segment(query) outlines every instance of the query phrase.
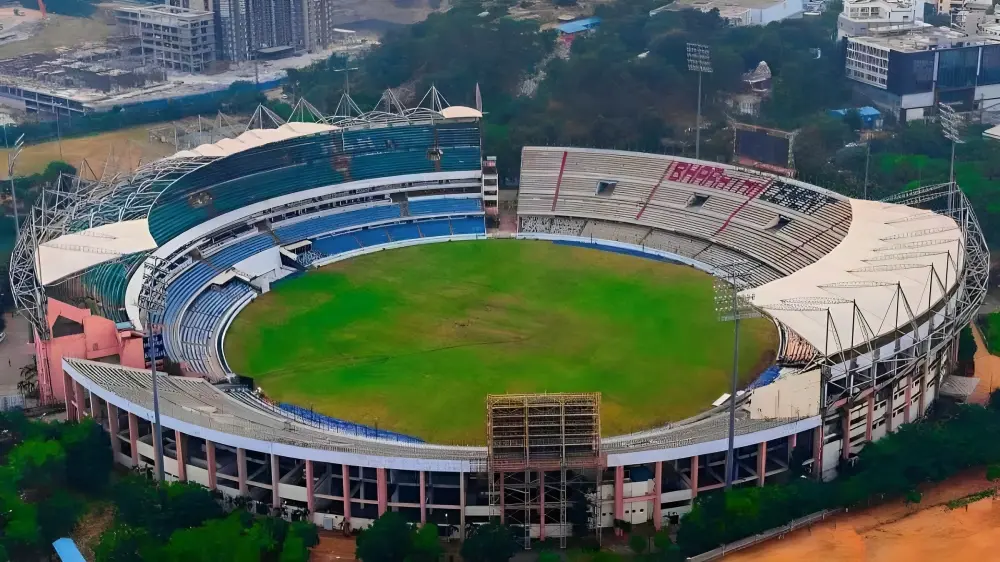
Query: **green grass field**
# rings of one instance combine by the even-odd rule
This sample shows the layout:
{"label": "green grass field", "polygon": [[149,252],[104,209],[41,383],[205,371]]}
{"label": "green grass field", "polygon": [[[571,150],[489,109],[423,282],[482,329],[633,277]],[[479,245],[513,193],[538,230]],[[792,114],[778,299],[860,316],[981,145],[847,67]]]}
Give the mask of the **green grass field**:
{"label": "green grass field", "polygon": [[[607,252],[542,242],[499,240],[430,244],[376,253],[341,262],[286,282],[254,302],[239,315],[227,336],[226,357],[236,372],[253,377],[270,398],[314,408],[326,414],[447,444],[481,444],[485,442],[485,398],[488,393],[596,392],[602,393],[602,433],[612,435],[639,430],[694,415],[727,391],[732,355],[732,325],[715,320],[711,277],[691,268]],[[741,372],[748,381],[772,360],[778,337],[770,320],[758,319],[741,323]]]}

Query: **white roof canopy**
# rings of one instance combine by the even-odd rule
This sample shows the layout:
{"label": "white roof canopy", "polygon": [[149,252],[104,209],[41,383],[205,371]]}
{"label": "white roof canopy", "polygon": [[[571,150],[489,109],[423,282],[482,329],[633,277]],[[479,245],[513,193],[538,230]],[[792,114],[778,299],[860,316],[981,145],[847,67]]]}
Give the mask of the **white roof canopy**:
{"label": "white roof canopy", "polygon": [[[745,292],[753,303],[806,339],[822,353],[829,355],[851,348],[899,328],[907,330],[912,317],[917,318],[941,301],[944,293],[954,287],[963,261],[962,234],[954,220],[944,215],[900,205],[864,200],[851,200],[853,218],[847,235],[835,249],[814,263],[782,278]],[[864,322],[859,321],[852,304],[856,305]]]}
{"label": "white roof canopy", "polygon": [[185,158],[202,156],[217,157],[228,156],[255,147],[296,137],[327,131],[335,130],[339,127],[322,123],[289,122],[272,129],[252,129],[245,132],[233,139],[225,138],[214,143],[200,145],[193,149],[181,151],[168,158]]}
{"label": "white roof canopy", "polygon": [[47,285],[96,265],[114,260],[128,254],[155,249],[157,245],[149,231],[147,218],[113,223],[62,236],[39,245],[36,255],[36,270],[40,284]]}

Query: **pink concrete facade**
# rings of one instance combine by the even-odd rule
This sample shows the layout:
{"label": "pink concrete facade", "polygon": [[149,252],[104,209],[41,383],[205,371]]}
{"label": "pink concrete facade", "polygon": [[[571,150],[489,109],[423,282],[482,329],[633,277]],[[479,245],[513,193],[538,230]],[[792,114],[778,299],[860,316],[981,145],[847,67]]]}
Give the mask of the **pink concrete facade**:
{"label": "pink concrete facade", "polygon": [[47,310],[47,325],[51,331],[57,320],[61,316],[82,326],[82,333],[62,336],[44,340],[36,335],[35,344],[39,367],[39,382],[43,397],[63,400],[67,399],[65,376],[62,366],[63,357],[99,360],[118,355],[120,365],[136,368],[145,368],[145,361],[141,334],[130,330],[119,331],[111,320],[92,314],[89,310],[78,308],[50,297]]}

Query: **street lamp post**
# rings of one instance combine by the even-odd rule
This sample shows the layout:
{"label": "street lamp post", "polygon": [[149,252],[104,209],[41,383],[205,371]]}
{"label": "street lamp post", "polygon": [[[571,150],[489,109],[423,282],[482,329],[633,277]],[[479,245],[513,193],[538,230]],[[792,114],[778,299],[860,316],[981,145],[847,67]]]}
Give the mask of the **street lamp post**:
{"label": "street lamp post", "polygon": [[15,224],[15,229],[18,233],[20,230],[14,176],[14,168],[16,160],[23,149],[24,141],[24,136],[23,134],[18,137],[13,147],[9,150],[7,155],[8,163],[7,171],[10,182]]}
{"label": "street lamp post", "polygon": [[738,386],[739,345],[739,332],[740,320],[759,317],[763,314],[751,304],[752,295],[739,295],[740,287],[748,287],[747,278],[755,266],[751,261],[737,260],[720,267],[714,283],[716,311],[720,320],[734,323],[734,340],[729,407],[728,442],[726,458],[725,490],[731,489],[736,472],[735,457],[735,423]]}
{"label": "street lamp post", "polygon": [[701,119],[702,91],[702,79],[704,73],[712,73],[710,49],[707,45],[693,43],[688,43],[686,47],[687,49],[687,61],[689,71],[697,72],[698,76],[698,91],[696,121],[696,148],[695,158],[700,160],[700,141]]}

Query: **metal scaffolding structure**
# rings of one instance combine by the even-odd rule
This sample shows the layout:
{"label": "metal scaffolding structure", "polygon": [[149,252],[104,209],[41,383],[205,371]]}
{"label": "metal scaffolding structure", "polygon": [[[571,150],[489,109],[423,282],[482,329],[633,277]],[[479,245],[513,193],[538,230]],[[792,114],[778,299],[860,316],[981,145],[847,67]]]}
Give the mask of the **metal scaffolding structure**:
{"label": "metal scaffolding structure", "polygon": [[487,463],[490,476],[490,493],[491,511],[510,527],[520,529],[523,548],[530,549],[533,525],[538,525],[540,538],[544,538],[545,529],[556,528],[561,547],[565,548],[570,529],[569,511],[572,495],[586,502],[586,487],[592,484],[597,498],[597,513],[588,513],[588,524],[598,529],[597,520],[600,515],[600,475],[604,462],[601,454],[599,393],[564,393],[560,394],[529,394],[487,395]]}

